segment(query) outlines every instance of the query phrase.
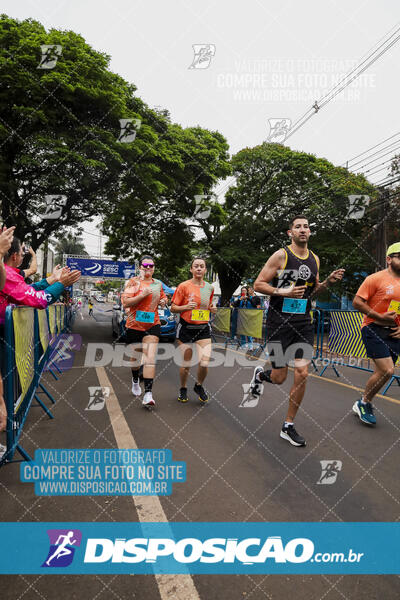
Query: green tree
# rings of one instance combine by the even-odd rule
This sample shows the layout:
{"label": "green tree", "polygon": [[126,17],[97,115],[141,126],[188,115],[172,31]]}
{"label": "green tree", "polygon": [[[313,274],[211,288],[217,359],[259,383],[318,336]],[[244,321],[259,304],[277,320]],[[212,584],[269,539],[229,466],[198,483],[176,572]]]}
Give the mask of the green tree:
{"label": "green tree", "polygon": [[106,294],[110,291],[119,291],[125,282],[126,281],[118,279],[114,279],[112,280],[107,280],[103,283],[101,283],[95,284],[95,288],[100,291]]}
{"label": "green tree", "polygon": [[373,259],[368,243],[371,224],[376,216],[374,210],[367,211],[362,220],[347,219],[350,194],[363,194],[375,198],[378,191],[361,175],[355,175],[340,167],[335,166],[326,160],[307,153],[294,151],[283,145],[265,143],[254,148],[246,148],[235,155],[232,160],[233,172],[237,183],[228,190],[224,207],[227,224],[219,234],[207,240],[214,266],[218,271],[224,300],[228,299],[244,278],[255,277],[270,255],[280,247],[288,243],[287,232],[289,219],[296,214],[303,213],[308,217],[314,231],[310,241],[311,248],[320,255],[322,273],[326,274],[336,267],[344,267],[351,276],[343,283],[347,290],[354,289],[353,274],[372,267]]}
{"label": "green tree", "polygon": [[77,235],[70,232],[51,242],[54,247],[55,251],[55,260],[56,264],[61,264],[63,259],[63,254],[88,255],[82,238],[79,234]]}
{"label": "green tree", "polygon": [[[105,207],[110,211],[119,199],[134,193],[145,202],[147,194],[160,193],[167,188],[171,178],[169,165],[176,157],[170,156],[167,143],[157,144],[158,138],[168,130],[168,112],[151,110],[135,93],[136,87],[109,70],[110,57],[91,48],[81,36],[71,31],[46,30],[39,22],[29,19],[21,21],[2,15],[0,22],[0,66],[2,74],[2,85],[0,89],[0,143],[2,150],[0,161],[0,197],[2,218],[8,224],[16,224],[19,237],[24,238],[30,232],[33,249],[55,233],[62,234],[66,229],[102,212]],[[59,219],[44,218],[45,195],[65,195],[66,202]],[[42,44],[61,45],[62,51],[52,69],[40,68]],[[120,143],[120,119],[134,119],[138,129],[136,139],[129,143]]]}
{"label": "green tree", "polygon": [[[228,153],[228,145],[222,134],[197,127],[183,128],[176,124],[167,124],[166,132],[154,140],[152,148],[155,162],[158,153],[160,170],[159,179],[160,185],[158,189],[150,184],[138,190],[138,183],[133,180],[126,185],[126,193],[120,197],[118,204],[105,212],[103,231],[109,238],[105,251],[116,256],[128,256],[136,258],[145,253],[152,254],[157,262],[157,275],[166,282],[176,280],[180,268],[187,261],[196,245],[197,234],[205,235],[205,231],[218,230],[223,224],[224,214],[222,209],[212,196],[212,188],[220,178],[224,178],[231,172]],[[145,151],[143,156],[138,158],[139,163],[147,160],[147,155]]]}

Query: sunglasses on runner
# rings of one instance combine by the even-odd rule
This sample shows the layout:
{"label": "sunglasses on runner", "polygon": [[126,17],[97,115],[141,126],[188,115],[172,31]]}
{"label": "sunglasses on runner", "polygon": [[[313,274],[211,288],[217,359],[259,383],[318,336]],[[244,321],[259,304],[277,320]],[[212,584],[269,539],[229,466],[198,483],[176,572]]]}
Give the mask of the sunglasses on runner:
{"label": "sunglasses on runner", "polygon": [[392,254],[388,255],[392,258],[400,258],[400,253],[394,253]]}
{"label": "sunglasses on runner", "polygon": [[142,263],[142,265],[141,266],[146,269],[147,268],[153,268],[155,266],[154,263]]}

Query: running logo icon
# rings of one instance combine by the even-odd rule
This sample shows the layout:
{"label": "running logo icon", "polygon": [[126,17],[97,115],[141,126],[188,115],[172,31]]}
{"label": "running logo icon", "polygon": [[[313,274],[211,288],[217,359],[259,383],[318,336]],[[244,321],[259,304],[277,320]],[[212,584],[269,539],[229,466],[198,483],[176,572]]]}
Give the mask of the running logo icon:
{"label": "running logo icon", "polygon": [[289,287],[295,283],[299,277],[299,271],[294,269],[286,269],[278,271],[278,280],[277,287],[280,289]]}
{"label": "running logo icon", "polygon": [[119,119],[120,125],[120,133],[117,142],[122,143],[131,143],[135,140],[137,133],[141,126],[141,119],[136,119],[131,118],[127,119]]}
{"label": "running logo icon", "polygon": [[74,557],[76,547],[80,546],[82,538],[82,534],[80,530],[69,530],[51,529],[53,530],[47,530],[48,537],[49,535],[50,546],[48,554],[44,562],[41,566],[44,567],[52,567],[57,568],[69,566],[72,562]]}
{"label": "running logo icon", "polygon": [[88,386],[90,397],[88,405],[85,410],[97,410],[95,411],[102,410],[104,407],[106,398],[108,398],[110,394],[110,387]]}
{"label": "running logo icon", "polygon": [[214,44],[193,44],[194,57],[189,69],[206,69],[210,66],[212,58],[215,56],[216,48]]}
{"label": "running logo icon", "polygon": [[270,129],[267,141],[273,143],[283,143],[288,135],[291,125],[291,119],[285,118],[278,119],[274,118],[268,120]]}
{"label": "running logo icon", "polygon": [[206,207],[206,201],[210,198],[206,195],[195,195],[195,210],[192,216],[198,219],[206,219],[210,216],[211,210],[210,206]]}
{"label": "running logo icon", "polygon": [[[239,406],[243,408],[252,408],[257,406],[259,402],[259,395],[256,396],[251,393],[251,384],[242,384],[243,392],[243,398]],[[263,384],[260,387],[260,396],[263,392]]]}
{"label": "running logo icon", "polygon": [[342,461],[338,460],[321,460],[320,462],[322,471],[319,479],[316,484],[332,484],[336,482],[338,474],[342,468]]}
{"label": "running logo icon", "polygon": [[37,68],[40,69],[53,69],[57,63],[59,57],[62,53],[62,45],[40,45],[42,54],[40,62]]}
{"label": "running logo icon", "polygon": [[63,195],[45,195],[45,209],[43,214],[37,215],[44,220],[55,220],[61,217],[63,208],[67,203],[67,196]]}
{"label": "running logo icon", "polygon": [[366,208],[369,204],[370,200],[369,196],[365,195],[348,195],[349,202],[347,218],[352,219],[359,220],[364,216]]}

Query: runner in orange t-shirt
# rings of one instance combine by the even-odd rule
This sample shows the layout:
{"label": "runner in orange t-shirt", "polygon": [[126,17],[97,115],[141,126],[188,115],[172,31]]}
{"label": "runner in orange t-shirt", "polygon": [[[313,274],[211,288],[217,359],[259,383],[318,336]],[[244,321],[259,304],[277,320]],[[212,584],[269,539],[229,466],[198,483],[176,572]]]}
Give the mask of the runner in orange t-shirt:
{"label": "runner in orange t-shirt", "polygon": [[391,245],[387,251],[387,268],[367,277],[360,287],[353,301],[354,308],[365,315],[362,326],[362,336],[368,357],[374,361],[375,368],[374,372],[368,380],[362,398],[353,404],[353,412],[358,415],[361,421],[369,425],[376,425],[376,420],[373,410],[372,399],[380,389],[392,376],[394,372],[394,366],[400,353],[400,242]]}
{"label": "runner in orange t-shirt", "polygon": [[180,371],[180,380],[181,386],[178,398],[179,402],[187,402],[187,383],[193,351],[192,344],[196,343],[199,360],[197,378],[194,389],[202,403],[208,403],[208,395],[202,385],[206,377],[211,353],[211,328],[209,323],[210,313],[217,313],[217,308],[212,305],[214,290],[213,286],[204,280],[204,276],[207,270],[206,262],[203,258],[195,257],[192,262],[190,270],[194,278],[181,283],[176,289],[172,299],[171,312],[180,314],[180,320],[177,330],[178,344],[181,350],[183,361]]}
{"label": "runner in orange t-shirt", "polygon": [[161,281],[153,279],[155,265],[153,259],[149,256],[143,256],[140,262],[140,276],[131,278],[127,283],[121,296],[122,304],[127,313],[126,332],[128,344],[133,344],[133,353],[131,358],[132,372],[132,393],[136,396],[140,396],[141,392],[139,380],[139,373],[140,367],[138,357],[138,352],[143,352],[144,358],[143,377],[145,392],[142,402],[143,406],[154,406],[155,402],[151,392],[154,378],[157,347],[161,333],[158,305],[165,305],[166,298]]}

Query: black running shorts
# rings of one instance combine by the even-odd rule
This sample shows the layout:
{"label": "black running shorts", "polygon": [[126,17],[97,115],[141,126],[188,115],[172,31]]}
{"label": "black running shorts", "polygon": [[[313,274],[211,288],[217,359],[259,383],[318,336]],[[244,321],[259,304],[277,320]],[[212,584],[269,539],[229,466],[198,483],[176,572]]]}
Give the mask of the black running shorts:
{"label": "black running shorts", "polygon": [[177,331],[176,335],[177,339],[186,344],[193,343],[200,340],[207,339],[211,339],[211,328],[209,323],[202,325],[191,325],[181,318],[177,327]]}
{"label": "black running shorts", "polygon": [[370,324],[361,328],[362,337],[366,350],[368,358],[374,359],[391,357],[394,364],[395,364],[400,353],[400,339],[390,337],[391,330],[373,323]]}
{"label": "black running shorts", "polygon": [[274,369],[287,367],[287,365],[294,366],[294,359],[305,359],[310,361],[313,357],[314,345],[314,328],[311,321],[290,322],[267,320],[266,328],[267,342],[267,347],[271,364]]}
{"label": "black running shorts", "polygon": [[145,331],[130,328],[126,328],[126,338],[128,344],[137,343],[141,343],[144,337],[149,336],[155,336],[160,338],[161,334],[161,328],[159,324],[153,326]]}

